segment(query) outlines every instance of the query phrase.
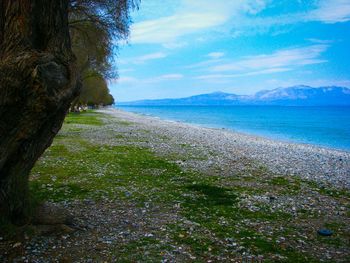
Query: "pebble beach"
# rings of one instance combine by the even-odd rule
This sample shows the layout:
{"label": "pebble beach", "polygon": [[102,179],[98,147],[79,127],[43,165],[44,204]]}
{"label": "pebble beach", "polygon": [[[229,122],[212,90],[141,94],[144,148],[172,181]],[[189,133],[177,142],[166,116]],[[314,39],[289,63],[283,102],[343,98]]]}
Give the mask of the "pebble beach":
{"label": "pebble beach", "polygon": [[[149,146],[161,152],[173,151],[183,153],[182,144],[190,145],[191,151],[208,157],[204,161],[200,160],[180,163],[183,165],[205,171],[214,166],[218,167],[227,175],[237,172],[244,168],[244,163],[248,162],[252,165],[258,166],[260,165],[267,166],[269,170],[277,174],[286,175],[297,175],[304,179],[326,184],[341,188],[350,188],[350,152],[309,145],[283,142],[223,129],[206,128],[178,122],[164,120],[157,118],[123,111],[111,108],[99,111],[133,123],[139,129],[145,129],[151,131],[149,138]],[[152,138],[159,138],[155,135],[169,137],[167,144],[159,144],[157,139],[152,141]]]}
{"label": "pebble beach", "polygon": [[7,262],[232,262],[350,262],[350,197],[349,184],[350,158],[348,152],[307,145],[282,142],[223,129],[213,129],[131,113],[112,108],[104,108],[100,110],[69,114],[53,143],[38,161],[30,176],[31,195],[44,204],[43,208],[70,216],[65,224],[57,223],[55,217],[39,218],[36,224],[29,224],[8,235],[0,235],[0,262]]}

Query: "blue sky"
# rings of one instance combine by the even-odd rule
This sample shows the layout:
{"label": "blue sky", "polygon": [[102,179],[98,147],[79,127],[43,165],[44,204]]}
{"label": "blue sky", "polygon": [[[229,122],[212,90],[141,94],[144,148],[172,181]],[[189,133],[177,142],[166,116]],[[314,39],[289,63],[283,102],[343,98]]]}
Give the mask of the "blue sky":
{"label": "blue sky", "polygon": [[350,0],[177,0],[143,0],[139,10],[132,14],[133,22],[128,43],[121,43],[115,62],[119,73],[119,78],[110,80],[109,85],[111,92],[117,101],[127,101],[143,99],[175,98],[219,91],[240,94],[252,94],[260,90],[303,84],[314,86],[336,85],[350,87]]}

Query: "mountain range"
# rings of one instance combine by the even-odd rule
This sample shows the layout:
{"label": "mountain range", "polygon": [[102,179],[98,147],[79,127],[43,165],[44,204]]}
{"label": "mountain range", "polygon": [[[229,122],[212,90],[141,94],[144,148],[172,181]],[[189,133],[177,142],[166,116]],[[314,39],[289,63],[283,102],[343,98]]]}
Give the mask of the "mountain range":
{"label": "mountain range", "polygon": [[127,102],[120,102],[116,105],[126,105],[135,106],[139,105],[148,106],[152,105],[156,106],[187,105],[199,105],[206,106],[215,105],[219,106],[224,105],[263,105],[296,106],[350,106],[350,88],[333,86],[321,87],[313,87],[301,85],[285,88],[275,88],[277,89],[259,91],[253,95],[239,95],[221,92],[216,92],[208,94],[203,94],[184,98],[168,99],[143,100]]}

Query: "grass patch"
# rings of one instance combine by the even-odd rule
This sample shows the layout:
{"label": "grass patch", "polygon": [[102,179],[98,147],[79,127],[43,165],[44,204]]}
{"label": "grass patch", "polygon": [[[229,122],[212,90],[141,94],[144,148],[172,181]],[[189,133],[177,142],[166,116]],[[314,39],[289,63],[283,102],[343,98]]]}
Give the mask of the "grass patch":
{"label": "grass patch", "polygon": [[66,117],[64,121],[64,123],[69,124],[79,124],[90,125],[101,126],[103,125],[103,121],[101,119],[102,116],[104,116],[103,114],[91,111],[86,111],[88,112],[76,113],[69,113]]}
{"label": "grass patch", "polygon": [[121,120],[114,118],[113,121],[113,123],[116,123],[117,125],[124,126],[131,126],[132,124],[132,122]]}
{"label": "grass patch", "polygon": [[336,189],[329,185],[320,185],[313,181],[309,181],[303,180],[303,184],[304,183],[309,186],[308,187],[321,194],[327,196],[337,198],[350,198],[350,191],[345,189]]}
{"label": "grass patch", "polygon": [[201,195],[201,197],[196,200],[196,205],[233,205],[236,201],[238,196],[234,194],[229,191],[230,190],[225,188],[206,184],[193,184],[195,185],[190,185],[185,188],[189,189],[191,191],[195,191]]}
{"label": "grass patch", "polygon": [[171,250],[171,247],[161,244],[159,240],[158,240],[153,237],[144,237],[137,240],[124,244],[116,246],[113,253],[119,262],[161,262],[164,254],[163,250],[164,251]]}
{"label": "grass patch", "polygon": [[[152,193],[158,188],[164,188],[170,178],[175,177],[180,173],[180,169],[176,166],[160,158],[153,155],[149,150],[138,147],[130,146],[94,146],[85,141],[76,141],[83,150],[76,152],[70,152],[64,145],[60,144],[64,139],[56,140],[54,144],[44,157],[32,171],[32,176],[37,179],[31,181],[32,192],[36,194],[40,198],[46,198],[50,200],[57,201],[72,199],[93,198],[108,197],[112,198],[119,193],[119,197],[123,196],[120,192],[130,191],[134,192],[140,200],[151,198]],[[49,158],[54,162],[46,162]],[[157,171],[156,175],[151,171]],[[116,189],[125,189],[122,191]]]}

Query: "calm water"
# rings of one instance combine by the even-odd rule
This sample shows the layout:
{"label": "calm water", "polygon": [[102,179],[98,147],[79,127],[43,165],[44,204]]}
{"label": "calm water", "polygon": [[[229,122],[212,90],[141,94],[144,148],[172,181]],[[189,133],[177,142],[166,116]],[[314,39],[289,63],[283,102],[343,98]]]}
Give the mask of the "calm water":
{"label": "calm water", "polygon": [[122,110],[155,116],[165,119],[179,121],[208,127],[225,128],[256,135],[259,135],[280,140],[319,145],[334,148],[350,151],[350,107],[290,107],[268,106],[117,106]]}

